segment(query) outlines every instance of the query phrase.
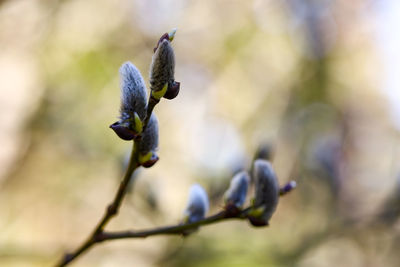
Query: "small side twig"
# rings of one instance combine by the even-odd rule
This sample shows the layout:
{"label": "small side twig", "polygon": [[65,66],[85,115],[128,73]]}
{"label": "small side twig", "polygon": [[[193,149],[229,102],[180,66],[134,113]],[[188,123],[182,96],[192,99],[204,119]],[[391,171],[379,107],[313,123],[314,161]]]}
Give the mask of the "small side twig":
{"label": "small side twig", "polygon": [[[169,226],[165,226],[152,229],[139,231],[131,230],[111,232],[107,232],[103,230],[93,234],[88,241],[81,246],[77,251],[72,254],[66,254],[63,264],[57,265],[58,266],[64,266],[70,262],[95,244],[107,241],[122,239],[145,238],[150,236],[163,235],[180,235],[185,236],[192,232],[191,230],[194,230],[202,226],[224,221],[231,219],[247,219],[251,207],[248,207],[235,214],[231,214],[225,210],[213,215],[200,220],[193,223],[188,223]],[[286,194],[281,194],[282,196]]]}
{"label": "small side twig", "polygon": [[170,226],[166,226],[147,230],[137,231],[132,230],[113,232],[108,232],[102,231],[96,234],[91,236],[90,242],[87,242],[80,247],[74,254],[66,254],[63,264],[57,266],[64,266],[70,262],[77,257],[86,250],[95,244],[107,241],[120,239],[135,238],[145,238],[150,236],[161,235],[180,235],[185,236],[189,234],[193,230],[203,226],[215,223],[224,221],[230,219],[246,219],[250,208],[248,208],[243,210],[235,215],[231,215],[225,211],[222,211],[214,215],[205,218],[199,221],[192,223],[181,224]]}
{"label": "small side twig", "polygon": [[133,238],[145,238],[150,236],[161,235],[187,235],[188,231],[199,227],[218,222],[228,219],[245,219],[239,216],[229,216],[224,210],[214,215],[207,217],[202,220],[192,223],[182,224],[170,226],[166,226],[153,229],[138,231],[133,230],[113,232],[103,232],[98,242],[101,242],[111,240]]}

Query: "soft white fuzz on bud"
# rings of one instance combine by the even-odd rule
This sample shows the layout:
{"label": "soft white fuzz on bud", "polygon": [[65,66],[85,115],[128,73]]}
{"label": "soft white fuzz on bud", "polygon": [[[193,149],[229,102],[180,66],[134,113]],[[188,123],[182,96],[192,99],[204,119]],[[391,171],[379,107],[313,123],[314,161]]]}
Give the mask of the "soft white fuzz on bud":
{"label": "soft white fuzz on bud", "polygon": [[254,161],[253,178],[255,182],[255,197],[253,201],[253,208],[249,215],[249,219],[251,223],[255,226],[261,226],[268,225],[269,221],[276,209],[278,203],[280,190],[277,178],[275,173],[270,163],[270,162],[261,159]]}
{"label": "soft white fuzz on bud", "polygon": [[237,213],[243,206],[245,202],[249,185],[250,179],[249,174],[245,171],[243,171],[238,173],[232,178],[229,189],[225,193],[224,198],[225,204],[225,208],[228,213]]}
{"label": "soft white fuzz on bud", "polygon": [[189,198],[187,206],[184,212],[184,222],[187,223],[193,223],[203,219],[206,215],[208,211],[209,207],[209,203],[207,194],[205,190],[198,184],[195,184],[191,186],[189,193]]}
{"label": "soft white fuzz on bud", "polygon": [[131,140],[140,134],[143,128],[142,122],[146,116],[147,94],[147,90],[142,76],[139,70],[130,62],[125,62],[120,68],[121,99],[120,116],[120,120],[110,126],[120,138],[127,140]]}

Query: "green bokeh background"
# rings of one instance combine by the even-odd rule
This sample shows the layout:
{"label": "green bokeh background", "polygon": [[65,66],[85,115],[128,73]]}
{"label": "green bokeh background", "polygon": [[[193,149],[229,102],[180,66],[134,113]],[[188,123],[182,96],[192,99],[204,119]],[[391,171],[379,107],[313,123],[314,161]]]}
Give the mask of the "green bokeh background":
{"label": "green bokeh background", "polygon": [[229,221],[205,227],[190,237],[157,237],[140,240],[113,241],[97,246],[76,261],[73,266],[377,266],[398,266],[400,239],[398,222],[400,191],[396,178],[400,170],[399,132],[392,123],[386,99],[380,87],[384,78],[373,26],[373,9],[367,1],[260,1],[218,0],[214,1],[100,0],[36,1],[0,1],[0,151],[0,266],[52,266],[66,250],[74,248],[90,233],[117,189],[131,143],[119,139],[108,127],[119,116],[119,66],[128,59],[140,69],[146,81],[153,48],[160,36],[174,27],[178,28],[173,44],[176,56],[176,80],[181,82],[181,92],[175,100],[163,100],[155,109],[160,125],[160,160],[153,168],[140,170],[137,181],[124,202],[119,216],[109,224],[108,230],[143,229],[179,223],[190,185],[198,182],[208,190],[212,205],[210,214],[222,208],[222,195],[235,171],[249,167],[255,151],[263,144],[268,144],[273,152],[272,160],[281,184],[293,179],[298,181],[298,189],[281,200],[268,228],[253,228],[246,222]]}

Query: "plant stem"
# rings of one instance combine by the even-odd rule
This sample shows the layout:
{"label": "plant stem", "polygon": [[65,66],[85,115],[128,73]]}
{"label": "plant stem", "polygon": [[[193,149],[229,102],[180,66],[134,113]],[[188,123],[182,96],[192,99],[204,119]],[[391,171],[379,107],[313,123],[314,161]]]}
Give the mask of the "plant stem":
{"label": "plant stem", "polygon": [[150,236],[161,235],[187,235],[189,230],[195,229],[201,226],[211,224],[222,221],[228,219],[244,219],[240,217],[233,217],[227,216],[226,212],[223,211],[203,219],[197,222],[186,224],[182,224],[170,226],[166,226],[158,228],[148,230],[138,231],[131,231],[109,232],[103,232],[98,242],[103,242],[103,241],[119,239],[134,238],[145,238]]}
{"label": "plant stem", "polygon": [[[130,157],[129,164],[124,176],[120,184],[117,192],[112,203],[109,204],[102,218],[92,233],[84,243],[73,252],[65,254],[61,260],[56,266],[60,267],[65,266],[90,248],[95,244],[99,242],[99,238],[104,234],[104,228],[107,224],[113,217],[117,215],[133,173],[140,165],[138,159],[139,152],[138,147],[141,141],[140,137],[139,139],[135,140],[133,146],[132,151]],[[147,126],[153,110],[154,108],[160,101],[150,96],[148,104],[147,109],[146,117],[143,123],[143,132]]]}
{"label": "plant stem", "polygon": [[138,155],[138,142],[134,142],[132,150],[128,167],[122,180],[119,186],[119,188],[114,198],[113,202],[109,204],[101,220],[98,224],[95,229],[86,241],[77,249],[74,252],[66,254],[60,262],[55,266],[65,266],[87,250],[94,244],[95,244],[98,237],[103,232],[104,228],[110,220],[112,218],[117,215],[121,204],[126,192],[127,187],[134,171],[140,166],[137,159]]}
{"label": "plant stem", "polygon": [[116,194],[112,203],[108,206],[105,214],[103,218],[96,228],[94,233],[96,234],[102,231],[109,220],[117,214],[122,201],[125,195],[127,187],[129,183],[133,173],[139,166],[137,159],[137,155],[138,151],[137,146],[137,142],[134,142],[127,170],[121,182],[118,190]]}
{"label": "plant stem", "polygon": [[150,95],[148,103],[146,116],[143,123],[145,126],[143,129],[143,132],[147,126],[149,121],[154,108],[160,101],[151,96],[151,92]]}
{"label": "plant stem", "polygon": [[[211,216],[205,218],[199,221],[192,223],[182,224],[170,226],[166,226],[147,230],[139,231],[127,230],[129,231],[109,232],[105,232],[101,230],[97,232],[95,231],[86,242],[73,253],[65,255],[63,261],[56,266],[65,266],[80,255],[91,247],[98,243],[106,241],[113,240],[131,238],[145,238],[150,236],[161,235],[182,235],[184,236],[190,234],[192,230],[197,229],[198,227],[207,225],[223,221],[229,219],[245,219],[250,208],[246,208],[241,212],[236,215],[232,216],[223,211]],[[99,223],[98,227],[102,225]],[[105,220],[103,218],[102,222]]]}

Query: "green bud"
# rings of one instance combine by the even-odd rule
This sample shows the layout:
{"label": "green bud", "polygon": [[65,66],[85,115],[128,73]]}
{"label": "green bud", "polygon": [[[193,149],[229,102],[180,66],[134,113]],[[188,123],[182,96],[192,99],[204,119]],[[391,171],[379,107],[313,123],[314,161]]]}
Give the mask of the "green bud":
{"label": "green bud", "polygon": [[163,88],[161,90],[157,91],[152,91],[151,94],[154,99],[159,100],[166,94],[168,88],[168,84],[165,84]]}

